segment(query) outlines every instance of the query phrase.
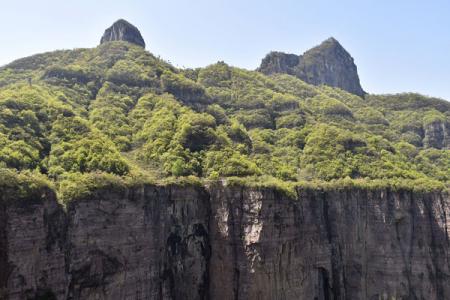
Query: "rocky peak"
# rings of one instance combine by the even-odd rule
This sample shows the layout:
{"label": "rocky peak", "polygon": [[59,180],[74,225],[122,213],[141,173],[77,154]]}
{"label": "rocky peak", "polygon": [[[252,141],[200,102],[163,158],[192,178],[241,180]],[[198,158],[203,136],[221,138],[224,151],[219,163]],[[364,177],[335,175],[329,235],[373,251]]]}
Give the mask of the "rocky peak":
{"label": "rocky peak", "polygon": [[115,22],[112,26],[106,29],[102,37],[100,42],[101,44],[112,41],[124,41],[138,45],[145,48],[145,43],[139,31],[136,27],[125,20],[121,19]]}
{"label": "rocky peak", "polygon": [[322,45],[328,44],[329,45],[333,45],[342,47],[338,41],[339,40],[337,40],[333,37],[331,37],[322,42]]}
{"label": "rocky peak", "polygon": [[268,75],[276,73],[285,73],[293,75],[293,68],[298,65],[299,61],[299,57],[298,55],[272,51],[262,60],[260,68],[258,70]]}
{"label": "rocky peak", "polygon": [[302,55],[288,54],[280,52],[270,52],[262,61],[259,71],[267,75],[275,73],[286,73],[297,77],[310,84],[319,85],[323,84],[340,88],[354,94],[361,96],[365,94],[360,84],[357,68],[352,57],[342,46],[336,39],[331,37],[323,42],[319,45],[307,51]]}

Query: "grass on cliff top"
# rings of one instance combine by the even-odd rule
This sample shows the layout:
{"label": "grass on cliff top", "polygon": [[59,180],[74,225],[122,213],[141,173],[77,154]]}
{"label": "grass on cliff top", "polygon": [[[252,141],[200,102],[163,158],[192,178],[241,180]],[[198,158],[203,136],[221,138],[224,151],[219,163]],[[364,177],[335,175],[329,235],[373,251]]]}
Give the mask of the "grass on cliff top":
{"label": "grass on cliff top", "polygon": [[3,202],[8,202],[16,200],[38,200],[44,197],[47,191],[55,189],[54,185],[46,176],[34,171],[25,171],[19,172],[15,170],[3,168],[0,168],[0,200]]}
{"label": "grass on cliff top", "polygon": [[74,173],[68,174],[56,185],[45,176],[37,172],[25,171],[20,172],[10,169],[0,168],[0,188],[2,201],[9,201],[17,199],[40,199],[45,195],[45,191],[53,190],[57,193],[59,201],[65,205],[73,201],[86,199],[105,192],[125,195],[127,190],[146,185],[170,186],[170,185],[186,187],[188,186],[201,187],[207,186],[211,187],[217,185],[222,186],[260,188],[267,188],[276,190],[285,196],[294,199],[298,198],[297,193],[298,189],[333,191],[356,189],[376,190],[385,189],[396,191],[406,190],[420,193],[448,191],[448,187],[438,181],[420,179],[416,180],[374,180],[345,178],[329,181],[311,181],[289,182],[268,176],[238,177],[230,177],[219,179],[204,179],[193,176],[179,177],[172,177],[156,180],[141,174],[134,174],[134,176],[119,176],[103,172],[87,173]]}
{"label": "grass on cliff top", "polygon": [[203,183],[201,179],[195,176],[177,177],[170,177],[157,180],[154,178],[141,173],[130,176],[119,176],[104,172],[97,172],[93,173],[76,173],[66,174],[64,178],[59,181],[58,188],[58,199],[66,206],[70,201],[87,199],[99,193],[108,193],[125,194],[127,190],[146,185],[170,186],[170,185],[186,187],[189,186],[201,187]]}
{"label": "grass on cliff top", "polygon": [[314,181],[289,182],[268,176],[238,177],[229,177],[221,179],[204,179],[193,176],[179,177],[171,177],[160,180],[155,180],[144,177],[121,177],[105,173],[91,173],[89,174],[75,174],[71,178],[61,181],[59,192],[60,199],[64,204],[74,200],[84,199],[92,195],[98,191],[114,191],[122,193],[127,189],[149,184],[153,185],[168,186],[172,185],[184,187],[191,186],[200,187],[220,185],[221,186],[232,186],[258,188],[267,188],[276,190],[285,196],[294,199],[298,198],[297,193],[298,189],[318,190],[327,191],[337,191],[354,189],[367,190],[377,190],[388,189],[394,191],[411,191],[419,193],[436,192],[447,192],[449,188],[439,181],[418,179],[414,180],[379,180],[357,179],[346,178],[329,181],[322,181],[318,180]]}
{"label": "grass on cliff top", "polygon": [[381,180],[377,179],[373,180],[369,179],[353,179],[348,177],[343,179],[337,179],[329,181],[318,180],[310,181],[288,182],[272,177],[252,177],[248,178],[232,177],[225,180],[225,184],[231,186],[243,186],[259,188],[269,188],[274,189],[291,198],[297,198],[297,190],[301,189],[331,191],[336,191],[353,189],[374,190],[388,189],[394,191],[411,191],[419,193],[434,192],[448,192],[450,189],[441,182],[435,180],[417,179],[408,180],[406,179]]}

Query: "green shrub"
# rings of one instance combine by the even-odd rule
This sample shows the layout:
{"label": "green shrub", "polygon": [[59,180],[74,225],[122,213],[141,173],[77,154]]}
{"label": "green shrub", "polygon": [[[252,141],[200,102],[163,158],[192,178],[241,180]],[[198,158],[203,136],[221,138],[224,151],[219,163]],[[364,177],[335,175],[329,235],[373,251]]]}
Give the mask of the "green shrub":
{"label": "green shrub", "polygon": [[364,123],[369,124],[376,124],[389,125],[388,121],[381,112],[373,108],[369,107],[365,107],[358,110],[355,115],[356,119]]}
{"label": "green shrub", "polygon": [[213,173],[223,177],[232,176],[244,176],[257,175],[261,174],[261,172],[254,162],[250,161],[248,157],[233,150],[229,149],[225,149],[221,151],[211,151],[207,153],[205,158],[204,165],[204,175],[209,175]]}
{"label": "green shrub", "polygon": [[0,140],[0,162],[4,162],[7,167],[11,168],[15,168],[19,170],[32,169],[36,168],[40,162],[39,152],[28,144],[21,140],[17,141],[6,141],[6,138],[3,142],[3,146]]}
{"label": "green shrub", "polygon": [[441,123],[446,121],[446,119],[445,115],[440,112],[436,110],[430,110],[432,111],[428,111],[423,117],[423,122],[424,126],[430,125],[430,124],[438,122],[442,122]]}
{"label": "green shrub", "polygon": [[87,136],[72,142],[62,142],[53,147],[48,162],[50,175],[57,177],[63,172],[80,172],[82,173],[96,171],[102,171],[120,175],[126,174],[129,170],[129,166],[116,149],[113,143],[98,133],[92,133]]}
{"label": "green shrub", "polygon": [[19,172],[15,170],[3,168],[0,167],[0,201],[4,203],[11,203],[11,201],[23,200],[34,201],[38,201],[44,199],[53,188],[52,183],[43,175],[35,171],[28,171],[28,170]]}
{"label": "green shrub", "polygon": [[220,106],[216,104],[211,105],[207,106],[206,111],[206,112],[214,117],[217,124],[220,125],[229,124],[230,122],[225,110]]}
{"label": "green shrub", "polygon": [[340,117],[349,118],[353,117],[353,114],[349,107],[340,101],[336,99],[329,97],[324,94],[319,94],[312,98],[307,101],[308,105],[316,114],[323,115],[326,117]]}
{"label": "green shrub", "polygon": [[204,88],[200,85],[193,81],[183,76],[183,75],[166,71],[161,75],[162,87],[168,93],[172,94],[183,102],[187,104],[200,103],[208,103],[209,101],[206,95]]}
{"label": "green shrub", "polygon": [[199,71],[198,80],[199,83],[206,87],[224,87],[229,88],[232,84],[231,80],[232,74],[231,69],[228,65],[223,62],[219,62],[215,64],[208,66],[204,68]]}
{"label": "green shrub", "polygon": [[205,114],[186,114],[178,121],[180,122],[178,131],[174,137],[183,147],[188,149],[191,151],[196,151],[205,150],[206,148],[214,143],[216,139],[216,135],[214,130],[216,126],[215,119],[211,115]]}
{"label": "green shrub", "polygon": [[301,127],[305,125],[306,121],[304,115],[303,115],[299,113],[294,113],[290,114],[281,116],[276,119],[276,127],[277,129],[282,128],[290,128]]}
{"label": "green shrub", "polygon": [[134,62],[127,60],[120,60],[114,64],[114,65],[106,74],[106,79],[109,81],[119,85],[123,84],[133,86],[142,86],[151,85],[151,81],[148,75],[146,74],[145,69],[138,64]]}
{"label": "green shrub", "polygon": [[274,128],[272,117],[269,112],[265,109],[258,109],[260,110],[244,111],[240,111],[236,113],[235,117],[239,123],[243,124],[247,129],[256,128]]}
{"label": "green shrub", "polygon": [[[61,179],[59,186],[59,198],[63,204],[67,205],[72,201],[79,200],[83,200],[88,198],[92,199],[93,195],[101,193],[110,195],[115,193],[123,195],[127,188],[126,182],[121,178],[112,174],[100,172],[98,173],[87,173],[83,174],[79,173],[66,173]],[[100,199],[108,199],[104,194]]]}
{"label": "green shrub", "polygon": [[288,94],[274,93],[272,99],[269,103],[271,110],[276,112],[291,111],[295,110],[299,108],[299,101],[297,97]]}
{"label": "green shrub", "polygon": [[64,67],[56,65],[57,66],[52,66],[46,69],[43,78],[47,80],[52,80],[57,79],[51,83],[60,83],[60,80],[66,81],[72,83],[87,84],[88,82],[96,80],[96,76],[93,74],[91,74],[80,66],[76,65],[68,66]]}

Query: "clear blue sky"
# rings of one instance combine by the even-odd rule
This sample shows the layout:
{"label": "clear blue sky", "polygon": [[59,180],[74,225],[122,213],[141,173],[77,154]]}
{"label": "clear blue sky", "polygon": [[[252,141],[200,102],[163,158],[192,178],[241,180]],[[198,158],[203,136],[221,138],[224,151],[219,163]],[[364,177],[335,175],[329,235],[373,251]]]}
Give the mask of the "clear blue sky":
{"label": "clear blue sky", "polygon": [[265,54],[271,50],[276,50],[299,54],[330,36],[336,37],[355,59],[364,89],[372,93],[389,93],[413,91],[450,100],[450,1],[446,0],[314,0],[307,1],[299,0],[246,0],[168,0],[148,1],[128,0],[114,1],[96,0],[58,1],[54,0],[28,1],[2,1],[0,13],[0,66],[17,58],[46,51],[96,46],[104,30],[120,17],[126,19],[139,28],[146,42],[148,50],[181,67],[200,67],[222,60],[232,65],[252,69],[256,68]]}

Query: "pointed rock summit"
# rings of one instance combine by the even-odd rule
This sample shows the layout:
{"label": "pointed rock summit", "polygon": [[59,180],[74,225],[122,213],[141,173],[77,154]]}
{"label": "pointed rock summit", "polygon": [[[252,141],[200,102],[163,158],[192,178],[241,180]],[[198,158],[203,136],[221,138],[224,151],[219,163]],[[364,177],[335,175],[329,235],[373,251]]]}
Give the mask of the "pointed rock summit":
{"label": "pointed rock summit", "polygon": [[125,20],[121,19],[114,23],[111,27],[107,28],[101,39],[100,44],[112,41],[124,41],[138,45],[145,48],[145,43],[139,31],[136,27]]}
{"label": "pointed rock summit", "polygon": [[352,57],[341,45],[335,38],[329,38],[317,46],[307,51],[302,55],[288,54],[281,52],[271,52],[263,59],[258,71],[267,75],[277,73],[286,73],[295,76],[308,83],[315,85],[325,84],[330,86],[337,87],[359,96],[364,96],[365,93],[361,86],[356,66]]}

